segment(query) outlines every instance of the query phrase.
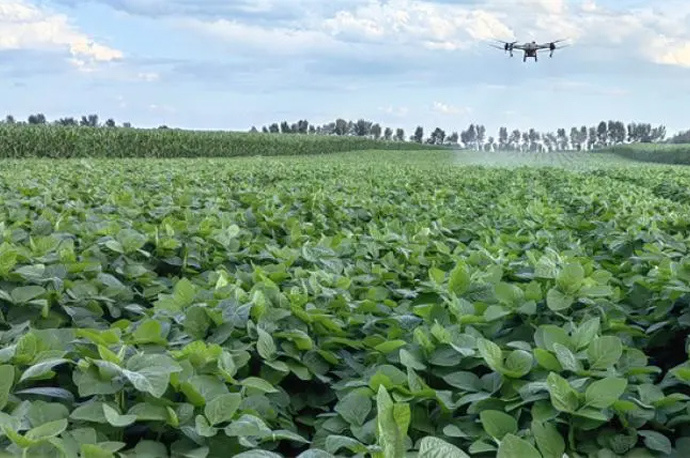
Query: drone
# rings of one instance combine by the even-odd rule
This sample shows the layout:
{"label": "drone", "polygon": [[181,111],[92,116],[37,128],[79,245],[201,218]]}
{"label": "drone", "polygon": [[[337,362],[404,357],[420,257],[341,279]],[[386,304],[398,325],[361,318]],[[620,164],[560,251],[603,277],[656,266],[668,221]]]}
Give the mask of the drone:
{"label": "drone", "polygon": [[548,48],[550,51],[549,57],[553,57],[553,53],[556,49],[560,49],[568,46],[569,45],[564,45],[557,47],[556,44],[566,40],[565,39],[562,39],[542,44],[539,44],[534,41],[520,44],[516,41],[512,42],[506,42],[499,40],[495,40],[503,44],[503,47],[492,44],[490,46],[500,49],[510,53],[510,57],[513,57],[513,50],[521,50],[524,52],[523,59],[525,63],[528,57],[533,57],[536,63],[538,60],[537,52]]}

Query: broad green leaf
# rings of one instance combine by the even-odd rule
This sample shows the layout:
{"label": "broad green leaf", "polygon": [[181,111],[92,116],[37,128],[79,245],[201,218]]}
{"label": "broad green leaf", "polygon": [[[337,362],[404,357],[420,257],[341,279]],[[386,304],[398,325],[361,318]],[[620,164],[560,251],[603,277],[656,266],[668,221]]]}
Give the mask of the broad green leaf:
{"label": "broad green leaf", "polygon": [[6,406],[12,386],[14,385],[15,371],[14,366],[10,365],[0,365],[0,412]]}
{"label": "broad green leaf", "polygon": [[566,448],[565,442],[561,434],[557,429],[554,423],[548,422],[542,422],[534,420],[531,423],[531,431],[536,441],[537,446],[543,458],[562,458]]}
{"label": "broad green leaf", "polygon": [[464,261],[459,260],[453,270],[450,272],[448,285],[449,291],[459,297],[463,295],[468,289],[470,285],[470,275],[468,267]]}
{"label": "broad green leaf", "polygon": [[500,443],[497,454],[497,458],[542,458],[542,456],[536,448],[527,441],[512,434],[507,434]]}
{"label": "broad green leaf", "polygon": [[546,382],[553,406],[559,411],[571,413],[577,409],[579,405],[579,395],[565,379],[552,371],[548,376]]}
{"label": "broad green leaf", "polygon": [[419,444],[419,449],[418,458],[469,458],[471,457],[457,447],[436,437],[428,436],[422,439]]}
{"label": "broad green leaf", "polygon": [[594,339],[587,349],[587,354],[591,369],[597,369],[604,370],[616,364],[621,358],[623,351],[623,346],[620,338],[613,336],[602,336]]}
{"label": "broad green leaf", "polygon": [[480,419],[484,429],[489,435],[495,439],[500,440],[507,434],[510,433],[514,434],[517,433],[518,425],[514,417],[506,413],[494,410],[485,410],[480,413]]}
{"label": "broad green leaf", "polygon": [[237,393],[227,393],[216,397],[207,402],[204,408],[204,413],[211,426],[215,426],[221,423],[230,421],[233,418],[241,403],[242,399],[241,395]]}
{"label": "broad green leaf", "polygon": [[368,389],[358,389],[349,393],[335,405],[334,410],[340,414],[346,422],[347,421],[351,425],[362,426],[373,407],[372,397],[368,395]]}
{"label": "broad green leaf", "polygon": [[495,371],[500,371],[503,366],[503,357],[501,348],[497,345],[489,340],[481,338],[477,340],[477,347],[480,354],[488,366]]}
{"label": "broad green leaf", "polygon": [[115,409],[106,404],[102,404],[104,415],[108,423],[113,426],[118,427],[124,427],[133,424],[138,418],[134,415],[122,415],[118,413]]}
{"label": "broad green leaf", "polygon": [[549,309],[559,312],[567,309],[571,307],[575,301],[575,297],[567,295],[555,288],[551,288],[547,293],[547,305]]}
{"label": "broad green leaf", "polygon": [[592,382],[587,388],[585,394],[585,406],[595,408],[603,409],[612,405],[624,393],[628,383],[627,379],[610,377]]}
{"label": "broad green leaf", "polygon": [[650,430],[639,430],[638,434],[644,438],[644,443],[649,449],[660,452],[664,454],[671,454],[673,448],[670,440],[664,435],[656,431]]}

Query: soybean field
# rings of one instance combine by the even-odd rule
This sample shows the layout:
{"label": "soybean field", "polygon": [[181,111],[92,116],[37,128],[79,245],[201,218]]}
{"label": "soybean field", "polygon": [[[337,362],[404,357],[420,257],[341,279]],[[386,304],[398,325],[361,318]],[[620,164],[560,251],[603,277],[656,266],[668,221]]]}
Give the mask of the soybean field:
{"label": "soybean field", "polygon": [[687,335],[690,328],[690,217],[689,168],[653,165],[609,155],[470,157],[464,151],[366,151],[311,156],[216,158],[156,158],[5,159],[0,170],[0,445],[5,456],[96,457],[204,457],[541,458],[685,457],[690,455],[690,370]]}

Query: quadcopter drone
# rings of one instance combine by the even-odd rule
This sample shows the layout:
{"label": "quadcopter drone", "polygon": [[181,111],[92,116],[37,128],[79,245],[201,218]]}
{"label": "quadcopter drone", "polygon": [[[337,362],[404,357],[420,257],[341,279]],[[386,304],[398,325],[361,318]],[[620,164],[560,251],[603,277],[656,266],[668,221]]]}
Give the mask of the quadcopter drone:
{"label": "quadcopter drone", "polygon": [[539,44],[534,41],[520,44],[517,41],[513,42],[506,42],[499,40],[495,40],[503,44],[503,47],[492,44],[490,46],[500,49],[510,53],[510,57],[513,57],[513,50],[520,50],[524,52],[523,59],[524,63],[528,57],[533,57],[536,63],[538,59],[537,55],[538,51],[546,49],[550,50],[549,57],[553,57],[553,53],[556,49],[560,49],[568,46],[569,45],[564,45],[557,47],[555,44],[566,40],[563,39],[558,40],[542,44]]}

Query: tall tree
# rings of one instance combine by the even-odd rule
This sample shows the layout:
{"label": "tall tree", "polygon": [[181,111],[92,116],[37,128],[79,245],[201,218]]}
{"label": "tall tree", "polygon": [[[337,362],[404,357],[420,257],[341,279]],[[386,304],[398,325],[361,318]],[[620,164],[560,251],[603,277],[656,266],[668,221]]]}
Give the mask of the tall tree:
{"label": "tall tree", "polygon": [[579,132],[577,128],[578,127],[571,127],[570,133],[569,138],[570,136],[570,143],[572,148],[578,151],[581,150],[581,144],[579,140]]}
{"label": "tall tree", "polygon": [[381,124],[376,123],[371,126],[370,132],[373,137],[373,138],[377,140],[381,138],[382,133],[382,129],[380,125]]}
{"label": "tall tree", "polygon": [[507,149],[509,140],[508,135],[508,131],[507,127],[500,127],[498,137],[498,149],[501,150]]}
{"label": "tall tree", "polygon": [[405,134],[404,129],[400,128],[396,128],[395,139],[397,141],[403,142],[405,139]]}
{"label": "tall tree", "polygon": [[337,118],[335,122],[334,131],[335,134],[341,136],[347,135],[348,131],[348,122],[341,118]]}
{"label": "tall tree", "polygon": [[565,128],[560,128],[558,129],[557,130],[557,142],[556,140],[558,150],[563,151],[568,149],[568,137]]}
{"label": "tall tree", "polygon": [[448,143],[452,144],[453,145],[457,145],[459,140],[459,135],[457,131],[453,131],[449,137],[448,135]]}
{"label": "tall tree", "polygon": [[477,125],[476,130],[477,151],[478,150],[482,150],[485,142],[486,136],[486,129],[484,125]]}
{"label": "tall tree", "polygon": [[601,121],[598,125],[596,132],[598,146],[602,147],[607,146],[608,142],[608,133],[607,124],[605,121]]}
{"label": "tall tree", "polygon": [[516,129],[511,132],[510,141],[509,139],[510,148],[511,150],[515,150],[520,148],[521,133],[520,130]]}
{"label": "tall tree", "polygon": [[412,137],[412,141],[419,143],[422,143],[424,134],[424,130],[422,126],[417,126],[417,127],[413,136]]}
{"label": "tall tree", "polygon": [[393,132],[391,128],[390,127],[386,127],[383,134],[384,140],[389,141],[391,140],[393,136]]}

